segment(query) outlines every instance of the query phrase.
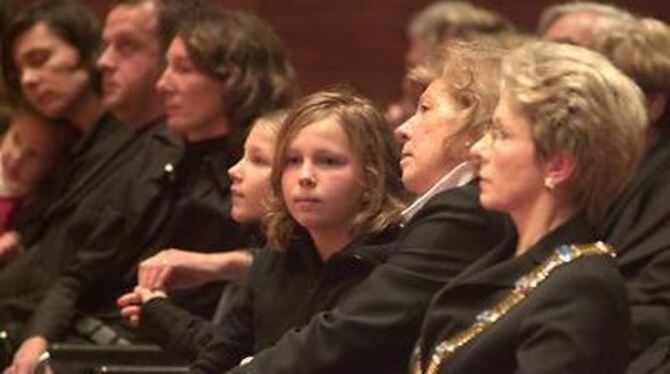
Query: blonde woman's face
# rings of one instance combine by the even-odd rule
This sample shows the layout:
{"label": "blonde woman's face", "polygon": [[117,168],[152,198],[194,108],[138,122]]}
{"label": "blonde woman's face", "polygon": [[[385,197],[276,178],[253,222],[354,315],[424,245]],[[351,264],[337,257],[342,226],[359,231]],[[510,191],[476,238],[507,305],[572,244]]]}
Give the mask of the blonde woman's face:
{"label": "blonde woman's face", "polygon": [[482,205],[488,209],[510,213],[532,209],[539,198],[546,190],[544,183],[546,164],[537,158],[535,145],[532,137],[530,121],[508,97],[503,90],[501,97],[494,114],[492,126],[488,133],[473,146],[471,151],[473,155],[479,162],[480,197]]}
{"label": "blonde woman's face", "polygon": [[447,91],[446,83],[442,78],[433,81],[422,95],[415,114],[395,130],[395,136],[402,144],[401,163],[403,185],[410,191],[417,194],[423,194],[429,189],[443,176],[464,160],[463,152],[456,152],[454,147],[446,148],[447,139],[455,134],[461,129],[462,125],[454,98]]}

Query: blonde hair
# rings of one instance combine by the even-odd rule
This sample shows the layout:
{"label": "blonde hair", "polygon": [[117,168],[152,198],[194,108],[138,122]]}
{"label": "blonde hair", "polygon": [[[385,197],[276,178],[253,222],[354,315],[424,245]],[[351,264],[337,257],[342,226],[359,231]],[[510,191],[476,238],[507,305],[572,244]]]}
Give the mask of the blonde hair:
{"label": "blonde hair", "polygon": [[267,237],[271,247],[278,250],[285,250],[300,228],[289,212],[283,199],[281,179],[286,163],[286,154],[288,146],[301,130],[317,121],[330,117],[335,117],[347,135],[353,152],[360,161],[365,173],[363,201],[360,212],[352,220],[352,236],[357,236],[368,233],[377,233],[399,222],[401,212],[404,206],[397,150],[391,132],[382,115],[369,101],[343,89],[333,89],[315,93],[299,100],[290,111],[278,135],[271,177],[271,183],[274,195],[266,221]]}
{"label": "blonde hair", "polygon": [[493,12],[473,5],[464,1],[440,1],[426,7],[414,16],[408,27],[408,36],[424,41],[431,49],[450,38],[469,39],[474,36],[484,34],[496,34],[514,31],[514,26],[502,16]]}
{"label": "blonde hair", "polygon": [[544,42],[537,42],[515,50],[503,60],[503,89],[529,119],[532,125],[531,131],[539,159],[546,160],[564,150],[576,160],[576,167],[570,179],[564,185],[569,197],[578,209],[584,209],[589,220],[594,223],[601,218],[608,205],[621,193],[643,154],[644,135],[647,119],[643,94],[637,86],[601,55],[581,47]]}
{"label": "blonde hair", "polygon": [[616,66],[630,77],[642,88],[645,93],[665,93],[670,92],[670,27],[662,21],[650,18],[646,18],[623,22],[620,22],[596,39],[593,49],[604,55]]}
{"label": "blonde hair", "polygon": [[427,87],[431,80],[440,79],[446,84],[446,94],[453,98],[455,103],[461,111],[461,129],[445,140],[444,149],[459,158],[464,158],[469,152],[469,145],[481,137],[491,121],[493,113],[498,101],[501,72],[501,61],[507,50],[490,43],[457,41],[444,44],[431,58],[428,62],[414,69],[411,75],[415,81],[419,82]]}

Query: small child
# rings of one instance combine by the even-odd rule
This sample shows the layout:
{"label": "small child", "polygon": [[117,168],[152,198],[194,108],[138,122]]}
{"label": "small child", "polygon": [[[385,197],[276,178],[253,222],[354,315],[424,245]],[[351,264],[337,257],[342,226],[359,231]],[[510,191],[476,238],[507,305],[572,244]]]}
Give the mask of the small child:
{"label": "small child", "polygon": [[69,138],[66,125],[49,121],[26,108],[20,108],[12,114],[9,126],[0,143],[0,263],[5,262],[16,251],[18,240],[18,234],[11,230],[13,226],[13,218],[22,204],[33,196],[46,175],[52,172],[60,159]]}

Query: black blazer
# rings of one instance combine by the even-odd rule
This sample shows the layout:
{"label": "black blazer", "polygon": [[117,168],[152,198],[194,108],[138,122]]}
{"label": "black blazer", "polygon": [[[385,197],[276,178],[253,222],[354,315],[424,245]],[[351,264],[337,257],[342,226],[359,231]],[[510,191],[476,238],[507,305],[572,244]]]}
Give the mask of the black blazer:
{"label": "black blazer", "polygon": [[[522,302],[516,306],[487,330],[459,349],[449,360],[440,366],[439,373],[478,374],[482,373],[611,374],[623,373],[627,360],[627,347],[629,315],[623,282],[612,257],[600,255],[580,258],[557,268]],[[425,365],[437,344],[469,327],[480,312],[493,306],[513,288],[517,279],[539,266],[559,245],[591,242],[594,236],[581,220],[573,220],[553,231],[521,256],[512,258],[517,240],[508,240],[440,291],[432,301],[426,316],[417,345],[421,351],[421,360]]]}
{"label": "black blazer", "polygon": [[659,337],[670,336],[670,135],[660,140],[643,161],[629,187],[613,206],[601,226],[603,240],[611,244],[619,251],[618,264],[625,280],[631,307],[633,326],[631,343],[632,355],[636,356],[651,345]]}
{"label": "black blazer", "polygon": [[486,212],[480,207],[477,184],[473,183],[461,188],[451,189],[437,194],[418,212],[404,229],[399,240],[398,252],[386,263],[376,268],[367,280],[338,303],[337,307],[330,312],[319,313],[303,328],[288,332],[272,347],[259,352],[250,364],[236,368],[231,372],[258,373],[317,373],[321,374],[364,373],[406,373],[411,348],[417,337],[423,315],[430,299],[437,290],[503,239],[505,226],[503,217]]}
{"label": "black blazer", "polygon": [[[136,285],[136,266],[140,259],[152,255],[157,249],[175,247],[195,250],[239,248],[243,244],[240,227],[230,217],[229,181],[226,170],[235,163],[240,152],[240,140],[231,136],[204,141],[196,144],[189,144],[184,148],[164,126],[158,126],[143,154],[147,158],[125,173],[129,176],[126,184],[110,190],[110,197],[96,204],[89,205],[87,219],[81,220],[72,230],[72,235],[66,245],[79,246],[76,256],[50,289],[35,311],[26,329],[26,336],[42,335],[54,343],[67,334],[77,311],[93,315],[124,332],[123,325],[115,300]],[[197,289],[174,295],[173,299],[182,305],[187,304],[192,312],[208,316],[212,314],[222,289],[209,284]],[[139,339],[130,330],[126,333],[131,338]],[[165,169],[166,163],[171,163],[174,167]]]}

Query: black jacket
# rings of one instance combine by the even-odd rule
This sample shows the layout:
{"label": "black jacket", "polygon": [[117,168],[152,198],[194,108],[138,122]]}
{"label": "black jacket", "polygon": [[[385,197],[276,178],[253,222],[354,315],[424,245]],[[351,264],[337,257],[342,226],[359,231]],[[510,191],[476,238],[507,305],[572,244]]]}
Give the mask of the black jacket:
{"label": "black jacket", "polygon": [[627,189],[610,210],[601,227],[603,240],[613,245],[619,252],[617,263],[625,280],[631,306],[632,320],[632,354],[636,356],[652,344],[660,337],[670,336],[670,136],[665,135],[647,155]]}
{"label": "black jacket", "polygon": [[[239,158],[241,139],[234,137],[218,138],[184,147],[163,126],[154,134],[144,154],[146,158],[128,171],[129,179],[126,184],[109,191],[112,196],[96,205],[91,205],[87,219],[82,220],[73,229],[71,239],[84,232],[84,236],[69,242],[70,246],[79,246],[76,257],[51,288],[31,319],[26,336],[41,335],[52,341],[60,340],[67,332],[77,312],[95,315],[104,321],[121,328],[121,320],[115,302],[116,298],[136,285],[136,266],[141,258],[151,256],[159,249],[176,246],[194,250],[234,249],[244,244],[238,225],[230,218],[228,169]],[[189,305],[192,311],[204,315],[211,315],[222,288],[210,285],[186,294],[175,295],[175,299]]]}
{"label": "black jacket", "polygon": [[397,229],[390,228],[382,233],[356,240],[324,263],[309,239],[294,241],[284,253],[267,249],[257,252],[246,283],[235,296],[228,311],[217,326],[179,311],[164,300],[154,300],[144,306],[141,322],[144,331],[151,330],[165,348],[187,354],[190,360],[197,358],[193,370],[200,372],[215,372],[228,369],[236,365],[241,359],[275,343],[285,331],[303,326],[315,313],[332,308],[342,296],[367,277],[374,267],[386,260],[393,250]]}
{"label": "black jacket", "polygon": [[[612,258],[604,254],[579,258],[570,263],[557,267],[529,296],[486,330],[455,352],[451,358],[440,366],[439,373],[481,373],[612,374],[623,373],[627,360],[629,313],[623,281]],[[508,240],[470,268],[437,293],[428,310],[417,345],[421,348],[423,364],[428,361],[436,345],[471,326],[480,312],[493,306],[515,287],[517,279],[539,266],[560,245],[592,242],[594,237],[591,229],[582,220],[576,219],[561,226],[546,236],[521,256],[514,257],[516,239]]]}
{"label": "black jacket", "polygon": [[28,209],[21,212],[23,216],[19,218],[19,230],[26,250],[0,270],[0,323],[23,322],[27,319],[41,300],[47,290],[70,262],[77,248],[66,245],[73,224],[84,218],[89,213],[85,207],[102,198],[109,192],[99,187],[119,179],[119,172],[132,163],[136,155],[144,146],[145,137],[130,130],[110,115],[104,115],[91,130],[82,136],[73,146],[68,155],[68,160],[63,164],[53,188],[54,195],[42,197],[37,209]]}
{"label": "black jacket", "polygon": [[433,294],[502,239],[505,228],[502,217],[484,211],[479,204],[478,190],[474,183],[463,187],[444,191],[436,195],[412,218],[401,234],[398,251],[388,262],[376,268],[370,276],[350,294],[343,298],[332,311],[317,314],[303,329],[289,331],[272,347],[257,353],[250,364],[235,368],[233,372],[274,374],[281,373],[334,373],[406,373],[411,349],[418,335],[422,318]]}

